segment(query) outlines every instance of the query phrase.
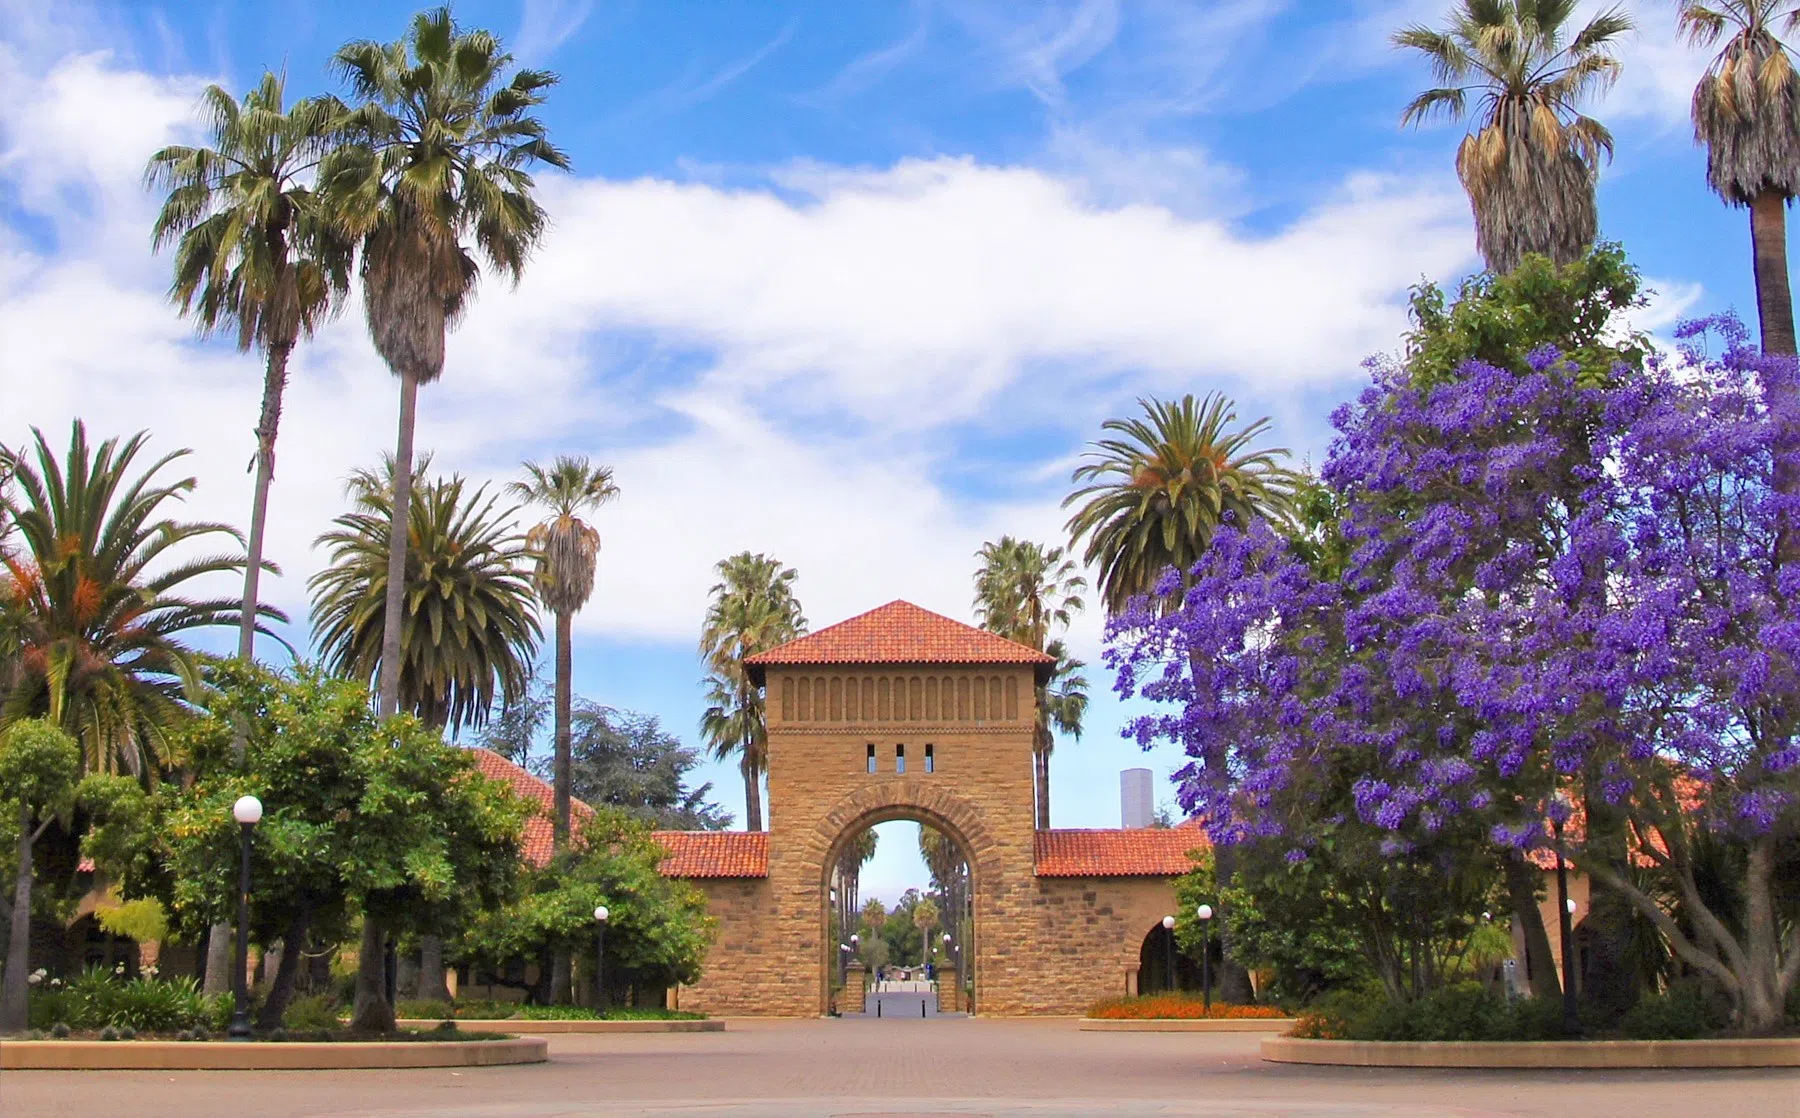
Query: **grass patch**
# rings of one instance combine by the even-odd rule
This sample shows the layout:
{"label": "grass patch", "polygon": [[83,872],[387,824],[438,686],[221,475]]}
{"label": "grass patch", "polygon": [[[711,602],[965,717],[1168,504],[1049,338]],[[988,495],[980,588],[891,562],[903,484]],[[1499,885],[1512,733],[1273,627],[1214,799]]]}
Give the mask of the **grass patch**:
{"label": "grass patch", "polygon": [[1103,1000],[1090,1006],[1086,1014],[1089,1018],[1120,1020],[1185,1019],[1231,1020],[1284,1018],[1289,1015],[1277,1007],[1270,1006],[1233,1004],[1213,1001],[1209,1009],[1200,995],[1165,993]]}
{"label": "grass patch", "polygon": [[534,1005],[514,1002],[482,1001],[455,1002],[403,1000],[396,1007],[396,1016],[403,1019],[424,1020],[510,1020],[533,1021],[562,1020],[705,1020],[704,1014],[653,1007],[610,1007],[604,1014],[587,1007],[548,1005]]}

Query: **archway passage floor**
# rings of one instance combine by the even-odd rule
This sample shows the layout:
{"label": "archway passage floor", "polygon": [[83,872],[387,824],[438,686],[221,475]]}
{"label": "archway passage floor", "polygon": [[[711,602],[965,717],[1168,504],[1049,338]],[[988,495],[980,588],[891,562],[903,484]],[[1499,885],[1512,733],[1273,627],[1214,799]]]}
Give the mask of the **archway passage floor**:
{"label": "archway passage floor", "polygon": [[732,1021],[726,1033],[551,1036],[551,1064],[525,1067],[329,1073],[287,1072],[7,1072],[0,1076],[0,1115],[179,1117],[256,1114],[261,1118],[413,1118],[558,1118],[562,1116],[621,1115],[768,1118],[796,1116],[986,1115],[1031,1118],[1096,1115],[1484,1118],[1504,1115],[1669,1118],[1716,1110],[1741,1118],[1800,1116],[1800,1074],[1794,1071],[1538,1072],[1418,1071],[1299,1067],[1261,1063],[1254,1034],[1120,1034],[1079,1032],[1074,1021],[1003,1021],[957,1018],[880,1020],[867,1018],[794,1022]]}

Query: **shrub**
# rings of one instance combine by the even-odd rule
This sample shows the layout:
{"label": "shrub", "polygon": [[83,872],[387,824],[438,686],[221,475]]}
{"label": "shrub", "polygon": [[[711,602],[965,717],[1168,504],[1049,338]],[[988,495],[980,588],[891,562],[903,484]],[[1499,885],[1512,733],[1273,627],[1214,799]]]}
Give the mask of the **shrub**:
{"label": "shrub", "polygon": [[1313,1003],[1302,1013],[1290,1035],[1312,1039],[1339,1039],[1389,1041],[1536,1041],[1562,1038],[1561,1000],[1553,998],[1512,1000],[1470,982],[1441,989],[1412,1002],[1391,1001],[1378,986],[1333,991]]}
{"label": "shrub", "polygon": [[1703,988],[1698,983],[1679,983],[1663,994],[1643,996],[1620,1020],[1619,1029],[1629,1038],[1647,1040],[1678,1039],[1694,1039],[1723,1028],[1727,1023],[1726,1016],[1708,998]]}
{"label": "shrub", "polygon": [[207,999],[192,978],[165,980],[141,977],[126,982],[103,968],[93,967],[61,988],[33,990],[29,1007],[32,1024],[40,1028],[61,1022],[75,1029],[128,1028],[142,1032],[172,1032],[217,1020],[221,1028],[230,1015],[230,998]]}
{"label": "shrub", "polygon": [[412,999],[397,1000],[395,1007],[396,1018],[407,1019],[429,1019],[433,1020],[446,1019],[453,1015],[453,1003],[436,1000]]}
{"label": "shrub", "polygon": [[1090,1006],[1086,1013],[1089,1018],[1118,1019],[1269,1019],[1286,1017],[1286,1013],[1277,1007],[1256,1005],[1240,1005],[1213,1001],[1209,1011],[1203,998],[1197,994],[1164,994],[1105,999]]}
{"label": "shrub", "polygon": [[290,1003],[283,1017],[283,1025],[289,1030],[306,1032],[341,1028],[338,1003],[329,995],[322,994],[298,998]]}

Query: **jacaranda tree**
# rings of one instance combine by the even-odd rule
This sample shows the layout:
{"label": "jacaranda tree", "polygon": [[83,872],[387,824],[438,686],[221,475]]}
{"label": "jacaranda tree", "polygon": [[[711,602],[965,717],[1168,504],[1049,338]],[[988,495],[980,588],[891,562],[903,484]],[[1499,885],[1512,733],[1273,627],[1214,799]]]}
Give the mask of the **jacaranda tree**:
{"label": "jacaranda tree", "polygon": [[[1799,627],[1775,541],[1793,503],[1772,485],[1783,443],[1759,393],[1771,373],[1733,321],[1690,328],[1689,338],[1724,337],[1725,352],[1652,359],[1641,374],[1593,386],[1552,350],[1538,353],[1527,375],[1470,362],[1452,383],[1415,389],[1398,369],[1378,368],[1371,390],[1333,416],[1340,432],[1323,477],[1344,499],[1351,558],[1340,578],[1321,577],[1266,528],[1223,531],[1190,576],[1191,589],[1173,613],[1143,602],[1116,621],[1111,655],[1123,690],[1174,703],[1177,710],[1139,720],[1137,737],[1178,739],[1195,761],[1181,773],[1183,806],[1209,817],[1216,842],[1283,835],[1300,861],[1317,836],[1274,807],[1349,767],[1351,818],[1385,831],[1394,856],[1411,856],[1476,822],[1497,852],[1545,846],[1569,789],[1624,815],[1638,852],[1668,873],[1682,899],[1678,916],[1616,868],[1610,850],[1576,848],[1576,864],[1626,897],[1684,960],[1731,998],[1744,1031],[1774,1029],[1800,966],[1800,936],[1772,885],[1781,841],[1800,822]],[[1709,835],[1743,849],[1730,901],[1701,890],[1691,849]],[[1158,590],[1175,593],[1182,582],[1170,574]]]}

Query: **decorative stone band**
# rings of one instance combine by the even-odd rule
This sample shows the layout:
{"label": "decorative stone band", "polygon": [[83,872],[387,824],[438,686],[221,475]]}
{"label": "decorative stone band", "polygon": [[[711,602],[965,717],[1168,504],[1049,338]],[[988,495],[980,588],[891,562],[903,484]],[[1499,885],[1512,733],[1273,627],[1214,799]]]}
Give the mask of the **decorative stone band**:
{"label": "decorative stone band", "polygon": [[1800,1067],[1800,1038],[1649,1041],[1458,1042],[1373,1042],[1270,1037],[1261,1042],[1261,1059],[1273,1062],[1372,1067],[1406,1067],[1570,1069]]}
{"label": "decorative stone band", "polygon": [[533,1037],[500,1040],[387,1042],[323,1042],[31,1041],[0,1041],[0,1070],[324,1070],[490,1066],[546,1062],[548,1058],[548,1042]]}

